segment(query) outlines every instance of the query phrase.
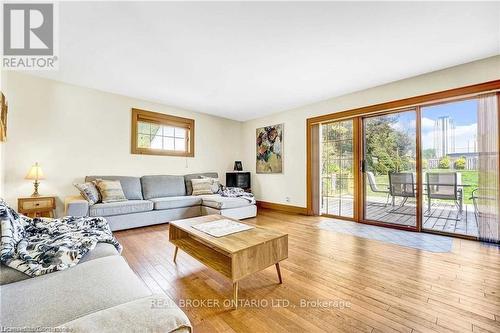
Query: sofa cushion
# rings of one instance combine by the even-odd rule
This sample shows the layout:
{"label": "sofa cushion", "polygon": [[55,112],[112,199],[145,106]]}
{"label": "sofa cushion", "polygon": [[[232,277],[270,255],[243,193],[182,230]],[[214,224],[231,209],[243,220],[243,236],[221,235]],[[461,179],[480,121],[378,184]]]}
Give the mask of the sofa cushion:
{"label": "sofa cushion", "polygon": [[156,198],[149,200],[154,203],[154,209],[157,210],[171,209],[176,208],[189,207],[194,206],[201,205],[202,201],[201,197],[185,196],[177,196],[173,197]]}
{"label": "sofa cushion", "polygon": [[204,195],[200,196],[202,199],[202,205],[204,206],[211,207],[217,209],[226,209],[242,207],[252,205],[248,200],[236,197],[223,197],[217,194],[211,195]]}
{"label": "sofa cushion", "polygon": [[201,175],[202,176],[213,178],[218,178],[218,173],[214,172],[210,172],[206,173],[198,173],[185,175],[184,178],[186,190],[186,195],[192,195],[192,185],[191,180],[194,179],[199,179]]}
{"label": "sofa cushion", "polygon": [[141,177],[142,191],[143,191],[144,199],[161,198],[165,197],[182,196],[186,195],[186,191],[183,176],[165,175],[151,175]]}
{"label": "sofa cushion", "polygon": [[30,278],[30,276],[22,272],[11,267],[7,266],[3,264],[0,264],[0,285],[4,285],[7,284],[24,280]]}
{"label": "sofa cushion", "polygon": [[114,255],[118,255],[120,254],[115,247],[115,246],[109,243],[97,243],[96,247],[92,250],[90,251],[86,254],[80,259],[79,264],[89,261],[105,257]]}
{"label": "sofa cushion", "polygon": [[97,179],[110,180],[116,180],[120,181],[125,197],[129,200],[141,200],[143,199],[141,186],[141,182],[139,177],[120,176],[87,176],[84,181],[88,182],[93,181]]}
{"label": "sofa cushion", "polygon": [[2,306],[0,310],[2,321],[2,326],[21,327],[27,326],[34,327],[43,326],[50,327],[57,326],[88,314],[108,308],[143,297],[151,295],[151,293],[134,273],[121,256],[109,256],[86,262],[64,271],[57,272],[6,285],[0,287],[2,298]]}
{"label": "sofa cushion", "polygon": [[177,332],[191,332],[191,325],[188,318],[170,298],[164,295],[152,295],[113,307],[96,312],[59,326],[70,332]]}
{"label": "sofa cushion", "polygon": [[107,216],[120,215],[141,212],[149,211],[153,210],[153,202],[146,200],[130,200],[128,201],[115,202],[107,203],[99,203],[94,205],[90,207],[89,212],[89,216]]}
{"label": "sofa cushion", "polygon": [[[82,257],[78,264],[83,263],[87,261],[93,260],[107,256],[115,255],[119,255],[119,253],[113,245],[108,243],[98,243],[95,248]],[[0,285],[2,285],[20,281],[27,279],[31,277],[24,273],[20,271],[5,265],[0,264]]]}

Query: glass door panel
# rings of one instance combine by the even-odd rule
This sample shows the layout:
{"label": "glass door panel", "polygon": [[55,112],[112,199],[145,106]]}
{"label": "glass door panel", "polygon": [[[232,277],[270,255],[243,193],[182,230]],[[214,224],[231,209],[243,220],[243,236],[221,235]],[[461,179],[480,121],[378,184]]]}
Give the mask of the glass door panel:
{"label": "glass door panel", "polygon": [[417,207],[416,192],[417,188],[416,167],[416,110],[412,110],[383,115],[366,117],[362,119],[363,135],[363,154],[362,163],[364,191],[364,220],[411,227],[417,227]]}
{"label": "glass door panel", "polygon": [[350,218],[354,218],[354,186],[353,163],[353,120],[345,120],[320,125],[321,166],[321,214],[331,215]]}
{"label": "glass door panel", "polygon": [[[477,202],[476,198],[479,191],[479,163],[481,150],[478,144],[478,138],[481,134],[484,138],[488,133],[478,133],[478,99],[472,99],[440,104],[421,108],[422,153],[423,185],[422,191],[423,195],[423,229],[431,231],[458,234],[478,237],[478,226],[476,212]],[[492,136],[491,141],[496,140],[496,136]]]}

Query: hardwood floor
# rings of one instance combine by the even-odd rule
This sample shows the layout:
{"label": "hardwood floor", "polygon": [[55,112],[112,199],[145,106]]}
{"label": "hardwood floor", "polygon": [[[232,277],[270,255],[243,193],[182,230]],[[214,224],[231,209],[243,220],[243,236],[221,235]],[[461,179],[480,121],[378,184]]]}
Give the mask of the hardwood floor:
{"label": "hardwood floor", "polygon": [[289,233],[289,258],[280,264],[283,284],[278,284],[274,265],[239,282],[240,305],[237,310],[231,309],[232,285],[229,280],[179,250],[176,265],[173,261],[174,246],[168,242],[168,224],[116,232],[115,234],[124,247],[123,254],[133,269],[153,292],[167,294],[185,311],[194,326],[194,332],[426,332],[500,332],[500,252],[497,246],[487,246],[475,241],[455,239],[451,253],[432,253],[319,229],[317,223],[328,218],[293,215],[260,208],[258,217],[244,221]]}

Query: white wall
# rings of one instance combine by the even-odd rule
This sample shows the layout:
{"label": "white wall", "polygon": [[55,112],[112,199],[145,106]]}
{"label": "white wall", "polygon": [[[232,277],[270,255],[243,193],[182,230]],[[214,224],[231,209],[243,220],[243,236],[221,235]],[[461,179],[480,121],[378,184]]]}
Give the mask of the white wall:
{"label": "white wall", "polygon": [[4,154],[5,156],[4,150],[5,145],[4,143],[0,143],[0,198],[3,198],[4,196],[4,187],[5,167],[5,161]]}
{"label": "white wall", "polygon": [[[33,162],[39,162],[46,176],[46,180],[41,181],[40,190],[42,194],[55,194],[58,198],[58,213],[62,212],[64,196],[78,194],[72,183],[83,181],[84,175],[124,175],[139,176],[149,174],[183,174],[195,172],[217,171],[223,180],[225,171],[232,170],[234,160],[239,160],[240,134],[241,123],[234,121],[113,94],[85,88],[14,72],[2,72],[3,90],[9,102],[9,123],[8,140],[5,146],[5,179],[4,194],[7,202],[17,207],[17,197],[31,195],[33,188],[32,182],[23,179]],[[195,119],[195,158],[134,155],[130,154],[131,108],[134,107]]]}
{"label": "white wall", "polygon": [[[243,167],[252,172],[252,188],[258,200],[306,207],[306,119],[314,116],[332,113],[419,95],[500,79],[500,55],[478,61],[395,82],[323,101],[250,121],[244,122],[242,130],[242,147]],[[255,174],[255,130],[260,127],[284,122],[284,172],[280,174]],[[290,202],[286,202],[285,197],[290,197]]]}
{"label": "white wall", "polygon": [[[77,194],[71,183],[83,180],[84,176],[90,174],[142,175],[147,174],[181,174],[205,171],[218,171],[223,180],[224,171],[231,170],[234,160],[243,160],[243,168],[252,172],[252,188],[258,200],[306,207],[306,119],[310,117],[483,82],[500,79],[500,56],[497,56],[342,96],[246,122],[242,124],[238,122],[126,97],[12,72],[2,72],[3,90],[9,102],[9,127],[8,140],[0,154],[0,162],[4,161],[5,181],[2,191],[8,202],[14,205],[17,197],[28,195],[32,192],[32,184],[23,178],[31,165],[37,160],[42,166],[48,178],[41,183],[41,193],[54,194],[59,198],[58,206],[62,210],[62,200],[66,195]],[[131,155],[130,150],[130,111],[132,107],[140,108],[196,119],[196,137],[195,158]],[[284,172],[280,174],[255,174],[255,128],[277,123],[284,123]],[[286,202],[285,197],[290,197],[290,202]]]}

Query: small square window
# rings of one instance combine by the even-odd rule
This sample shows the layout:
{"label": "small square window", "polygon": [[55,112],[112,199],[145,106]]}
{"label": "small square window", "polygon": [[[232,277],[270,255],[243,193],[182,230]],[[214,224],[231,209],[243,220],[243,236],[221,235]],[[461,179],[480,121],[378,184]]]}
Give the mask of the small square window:
{"label": "small square window", "polygon": [[194,157],[194,120],[158,113],[136,109],[132,109],[132,154],[139,154],[162,155],[179,156]]}

